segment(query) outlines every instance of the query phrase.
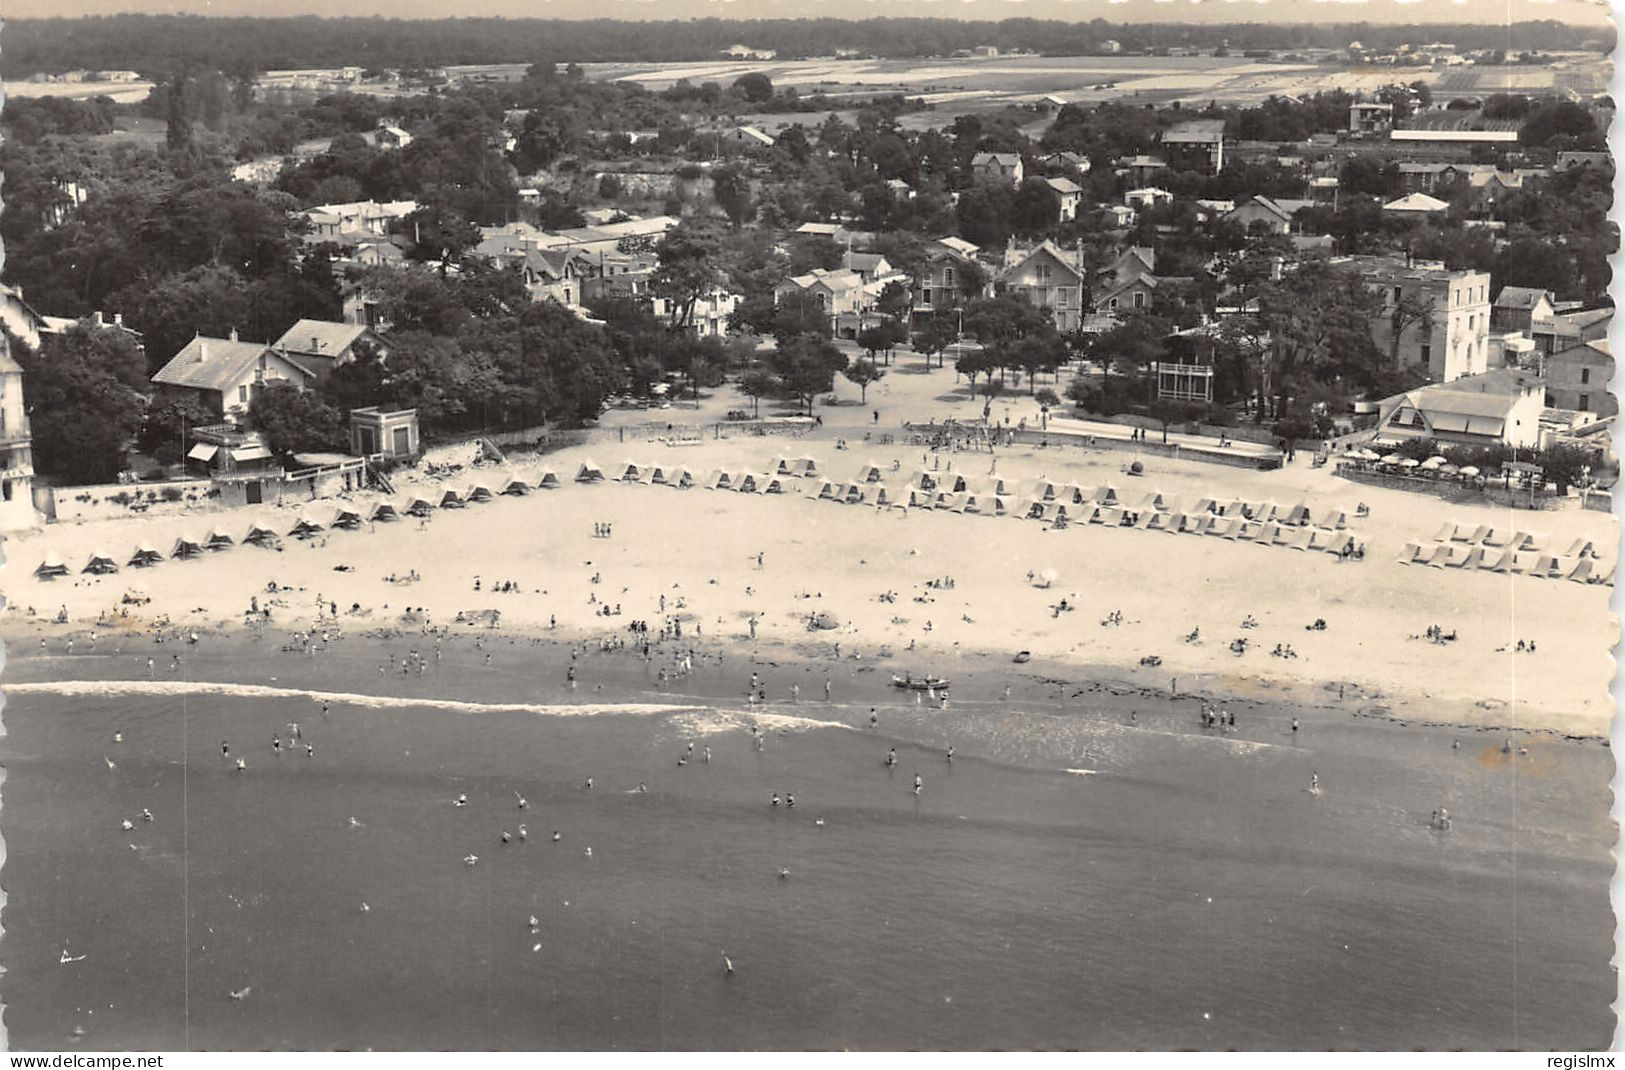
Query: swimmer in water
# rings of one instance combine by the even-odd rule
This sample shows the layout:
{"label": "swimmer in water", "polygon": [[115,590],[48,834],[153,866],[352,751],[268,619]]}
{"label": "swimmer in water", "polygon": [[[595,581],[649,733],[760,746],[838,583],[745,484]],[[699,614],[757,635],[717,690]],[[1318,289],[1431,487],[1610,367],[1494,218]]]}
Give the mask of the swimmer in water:
{"label": "swimmer in water", "polygon": [[236,760],[235,767],[238,772],[246,771],[246,762],[240,758]]}
{"label": "swimmer in water", "polygon": [[734,974],[734,966],[724,950],[722,953],[722,957],[724,966],[725,974],[730,975]]}
{"label": "swimmer in water", "polygon": [[1309,792],[1317,795],[1320,793],[1319,784],[1318,772],[1313,772]]}
{"label": "swimmer in water", "polygon": [[511,834],[505,829],[500,832],[500,842],[506,844],[511,842]]}
{"label": "swimmer in water", "polygon": [[638,793],[647,793],[647,789],[646,784],[640,783],[637,789]]}
{"label": "swimmer in water", "polygon": [[468,801],[466,794],[460,794],[458,798],[455,801],[454,805],[458,807],[463,807],[467,805]]}
{"label": "swimmer in water", "polygon": [[464,857],[465,864],[471,867],[477,864],[478,860],[478,856],[471,854]]}
{"label": "swimmer in water", "polygon": [[585,848],[585,857],[590,858],[593,856],[592,848],[590,846]]}
{"label": "swimmer in water", "polygon": [[945,757],[948,762],[952,762],[954,755],[954,748],[951,744],[947,749]]}
{"label": "swimmer in water", "polygon": [[790,872],[787,868],[781,867],[778,875],[781,880],[788,879]]}
{"label": "swimmer in water", "polygon": [[704,761],[708,764],[711,759],[711,748],[707,745],[704,749]]}
{"label": "swimmer in water", "polygon": [[524,796],[516,791],[514,793],[516,797],[518,809],[523,810],[527,808],[528,803]]}
{"label": "swimmer in water", "polygon": [[887,757],[885,763],[888,767],[892,767],[896,765],[898,760],[896,755],[895,748],[890,749]]}
{"label": "swimmer in water", "polygon": [[552,835],[552,842],[556,843],[561,841],[561,835],[556,829]]}
{"label": "swimmer in water", "polygon": [[779,806],[781,801],[780,796],[776,792],[771,795],[770,805],[773,807]]}
{"label": "swimmer in water", "polygon": [[919,795],[923,786],[923,778],[917,773],[914,778],[914,787],[913,785],[914,794]]}
{"label": "swimmer in water", "polygon": [[521,842],[526,842],[528,835],[528,831],[525,825],[522,824],[518,826],[518,836]]}
{"label": "swimmer in water", "polygon": [[593,786],[593,778],[589,776],[585,782],[585,788],[590,790]]}
{"label": "swimmer in water", "polygon": [[150,810],[144,807],[141,812],[141,817],[144,823],[149,823],[153,822],[154,818]]}

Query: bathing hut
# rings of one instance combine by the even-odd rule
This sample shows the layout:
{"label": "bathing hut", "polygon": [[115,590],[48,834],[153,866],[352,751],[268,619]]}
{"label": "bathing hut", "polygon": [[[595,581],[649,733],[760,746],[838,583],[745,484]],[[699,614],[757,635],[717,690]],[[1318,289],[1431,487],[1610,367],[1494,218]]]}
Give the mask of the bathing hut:
{"label": "bathing hut", "polygon": [[280,540],[274,529],[267,525],[259,522],[252,522],[249,527],[243,541],[248,544],[263,547],[273,547],[279,544]]}
{"label": "bathing hut", "polygon": [[219,551],[232,548],[235,544],[235,539],[227,532],[219,527],[215,527],[208,536],[204,545],[206,550]]}
{"label": "bathing hut", "polygon": [[581,483],[591,483],[602,482],[605,478],[602,469],[590,460],[584,460],[578,467],[575,477],[575,481]]}
{"label": "bathing hut", "polygon": [[332,527],[344,530],[356,530],[363,524],[363,518],[358,508],[350,505],[341,505],[337,509],[331,523]]}
{"label": "bathing hut", "polygon": [[172,549],[170,557],[176,559],[190,559],[199,557],[203,554],[202,541],[188,535],[178,537]]}
{"label": "bathing hut", "polygon": [[111,555],[101,551],[92,552],[86,566],[80,571],[96,575],[104,575],[117,572],[119,568],[115,560]]}
{"label": "bathing hut", "polygon": [[59,557],[49,553],[35,570],[35,575],[42,579],[50,579],[68,575],[69,570]]}
{"label": "bathing hut", "polygon": [[163,555],[155,548],[147,544],[142,544],[136,548],[127,564],[133,567],[144,568],[153,566],[163,560]]}

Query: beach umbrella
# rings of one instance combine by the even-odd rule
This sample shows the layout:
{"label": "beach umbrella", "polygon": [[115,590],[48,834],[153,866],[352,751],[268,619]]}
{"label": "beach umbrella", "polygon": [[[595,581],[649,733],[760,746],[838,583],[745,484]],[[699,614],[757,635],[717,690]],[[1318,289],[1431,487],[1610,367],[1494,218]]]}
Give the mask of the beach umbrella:
{"label": "beach umbrella", "polygon": [[1399,462],[1400,466],[1406,468],[1415,468],[1419,466],[1420,462],[1413,458],[1405,458]]}
{"label": "beach umbrella", "polygon": [[1043,585],[1047,587],[1052,585],[1058,578],[1058,573],[1056,569],[1052,568],[1045,568],[1039,573],[1039,578],[1043,580]]}
{"label": "beach umbrella", "polygon": [[1380,458],[1381,462],[1387,464],[1396,464],[1400,463],[1404,460],[1403,456],[1396,453],[1391,453]]}
{"label": "beach umbrella", "polygon": [[1471,477],[1475,477],[1480,474],[1480,470],[1474,466],[1465,466],[1460,469],[1459,474]]}

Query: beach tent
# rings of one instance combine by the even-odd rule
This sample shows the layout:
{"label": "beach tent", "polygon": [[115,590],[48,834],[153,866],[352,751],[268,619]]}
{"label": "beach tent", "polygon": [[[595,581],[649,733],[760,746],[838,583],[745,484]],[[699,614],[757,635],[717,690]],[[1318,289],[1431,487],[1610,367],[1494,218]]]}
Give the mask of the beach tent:
{"label": "beach tent", "polygon": [[463,491],[456,487],[447,486],[440,488],[438,504],[441,509],[465,508],[466,502]]}
{"label": "beach tent", "polygon": [[1531,551],[1542,551],[1546,549],[1548,541],[1548,534],[1525,534],[1521,542],[1514,545],[1515,549]]}
{"label": "beach tent", "polygon": [[875,484],[870,488],[872,493],[872,501],[878,507],[891,507],[897,503],[897,494],[885,484]]}
{"label": "beach tent", "polygon": [[1013,495],[1015,491],[1014,483],[1002,477],[995,476],[990,479],[987,488],[994,495],[1000,497],[1008,497]]}
{"label": "beach tent", "polygon": [[1223,503],[1217,503],[1214,512],[1218,515],[1224,517],[1245,517],[1246,504],[1239,500],[1233,500]]}
{"label": "beach tent", "polygon": [[46,556],[42,562],[35,570],[35,575],[41,579],[54,578],[67,575],[70,571],[58,556],[52,554]]}
{"label": "beach tent", "polygon": [[1117,506],[1107,506],[1101,505],[1091,509],[1090,518],[1092,522],[1097,522],[1105,526],[1116,527],[1123,526],[1123,520],[1127,514],[1125,510]]}
{"label": "beach tent", "polygon": [[1308,528],[1300,528],[1292,534],[1287,546],[1293,550],[1308,551],[1314,533]]}
{"label": "beach tent", "polygon": [[650,467],[633,461],[625,461],[616,479],[621,482],[640,483],[649,478]]}
{"label": "beach tent", "polygon": [[603,481],[605,477],[602,469],[590,460],[584,460],[579,464],[575,477],[575,482],[590,483]]}
{"label": "beach tent", "polygon": [[138,546],[127,563],[131,566],[143,568],[150,567],[162,561],[164,556],[159,551],[146,543]]}
{"label": "beach tent", "polygon": [[863,504],[868,497],[870,484],[864,483],[850,483],[844,488],[842,501],[848,504]]}
{"label": "beach tent", "polygon": [[932,509],[935,501],[935,495],[916,487],[909,487],[907,490],[906,505],[910,508]]}
{"label": "beach tent", "polygon": [[1053,501],[1057,496],[1058,484],[1051,480],[1041,478],[1034,481],[1032,489],[1032,498],[1043,501]]}
{"label": "beach tent", "polygon": [[1506,529],[1492,529],[1486,531],[1480,540],[1484,545],[1492,547],[1504,547],[1508,544],[1509,535]]}
{"label": "beach tent", "polygon": [[761,492],[766,480],[765,476],[752,473],[745,473],[738,478],[735,489],[741,493],[755,494]]}
{"label": "beach tent", "polygon": [[324,529],[326,525],[312,515],[307,513],[300,516],[294,527],[290,529],[289,534],[302,539],[310,537]]}
{"label": "beach tent", "polygon": [[927,491],[937,491],[941,486],[942,478],[939,474],[922,469],[916,471],[911,479],[912,483],[920,489]]}
{"label": "beach tent", "polygon": [[1153,530],[1154,519],[1163,515],[1155,510],[1146,508],[1134,515],[1134,526],[1141,530]]}
{"label": "beach tent", "polygon": [[1609,559],[1600,562],[1588,580],[1589,583],[1612,585],[1617,565],[1616,560]]}
{"label": "beach tent", "polygon": [[1475,525],[1469,529],[1464,525],[1456,531],[1456,538],[1471,543],[1480,543],[1491,530],[1487,525]]}
{"label": "beach tent", "polygon": [[1445,522],[1435,534],[1434,541],[1442,542],[1449,541],[1455,537],[1455,534],[1458,529],[1458,525],[1452,522]]}
{"label": "beach tent", "polygon": [[1459,567],[1465,570],[1481,568],[1487,552],[1482,546],[1472,546],[1460,560],[1453,559],[1450,563],[1453,567]]}
{"label": "beach tent", "polygon": [[1418,563],[1437,568],[1443,568],[1448,560],[1450,549],[1446,544],[1436,544],[1428,550],[1427,557]]}
{"label": "beach tent", "polygon": [[880,467],[872,462],[861,466],[855,480],[860,483],[879,482],[883,479],[883,473]]}
{"label": "beach tent", "polygon": [[281,541],[274,529],[267,525],[256,521],[250,524],[243,541],[249,544],[264,547],[276,545]]}
{"label": "beach tent", "polygon": [[202,556],[202,542],[186,534],[177,539],[171,552],[171,558],[188,559]]}
{"label": "beach tent", "polygon": [[933,508],[954,512],[962,512],[964,495],[944,490],[938,492],[935,496]]}
{"label": "beach tent", "polygon": [[776,475],[761,476],[760,492],[764,494],[785,494],[786,487],[783,479]]}
{"label": "beach tent", "polygon": [[467,501],[484,503],[492,501],[495,495],[489,483],[483,481],[474,483],[469,489],[467,495]]}
{"label": "beach tent", "polygon": [[1405,545],[1399,558],[1398,563],[1409,565],[1417,561],[1422,555],[1422,551],[1421,544],[1415,541],[1409,541]]}
{"label": "beach tent", "polygon": [[230,549],[235,545],[235,539],[228,533],[219,527],[215,527],[210,533],[205,542],[205,549],[215,551]]}
{"label": "beach tent", "polygon": [[1181,515],[1176,529],[1182,533],[1194,533],[1199,534],[1205,529],[1210,514],[1204,513],[1192,513]]}
{"label": "beach tent", "polygon": [[1152,531],[1170,531],[1170,522],[1173,518],[1173,514],[1161,512],[1148,512],[1144,524],[1145,530]]}
{"label": "beach tent", "polygon": [[103,575],[117,572],[119,567],[111,555],[101,551],[97,551],[92,553],[87,564],[81,572],[99,575]]}
{"label": "beach tent", "polygon": [[1057,485],[1057,499],[1074,505],[1092,502],[1092,490],[1075,483]]}
{"label": "beach tent", "polygon": [[1316,527],[1311,530],[1311,537],[1308,549],[1316,551],[1326,549],[1332,543],[1335,533],[1331,530],[1320,527]]}
{"label": "beach tent", "polygon": [[1283,520],[1284,524],[1299,525],[1308,523],[1310,518],[1310,511],[1307,505],[1303,503],[1299,503],[1290,508]]}
{"label": "beach tent", "polygon": [[1245,521],[1241,516],[1224,516],[1214,518],[1209,524],[1204,534],[1217,537],[1234,539],[1236,533]]}
{"label": "beach tent", "polygon": [[1295,535],[1295,529],[1290,526],[1277,524],[1272,544],[1278,546],[1289,546]]}
{"label": "beach tent", "polygon": [[990,499],[984,499],[984,515],[996,517],[1004,517],[1009,515],[1011,507],[1009,498],[995,493]]}
{"label": "beach tent", "polygon": [[1580,538],[1571,542],[1564,555],[1570,557],[1590,557],[1594,558],[1598,556],[1593,541],[1586,539]]}
{"label": "beach tent", "polygon": [[331,523],[331,527],[347,530],[354,530],[360,527],[363,522],[363,517],[357,508],[347,505],[341,505],[337,509]]}
{"label": "beach tent", "polygon": [[1526,574],[1538,578],[1551,578],[1552,574],[1558,567],[1558,562],[1555,556],[1545,553],[1537,553],[1531,567],[1526,570]]}
{"label": "beach tent", "polygon": [[1261,526],[1253,541],[1261,545],[1269,546],[1274,545],[1283,530],[1282,526],[1278,523],[1273,521],[1265,521]]}
{"label": "beach tent", "polygon": [[945,489],[953,493],[964,493],[970,489],[970,482],[963,473],[950,473],[947,478],[941,481]]}
{"label": "beach tent", "polygon": [[1120,504],[1118,489],[1114,485],[1104,484],[1095,489],[1093,496],[1095,502],[1105,505],[1116,505]]}
{"label": "beach tent", "polygon": [[1211,513],[1215,507],[1215,501],[1211,498],[1204,497],[1198,499],[1191,510],[1194,513]]}
{"label": "beach tent", "polygon": [[527,478],[521,475],[516,474],[508,477],[502,484],[500,494],[514,496],[521,496],[529,493],[534,487]]}
{"label": "beach tent", "polygon": [[1567,574],[1567,578],[1576,582],[1588,582],[1593,573],[1593,568],[1596,563],[1594,559],[1586,557],[1577,558],[1574,565]]}
{"label": "beach tent", "polygon": [[826,499],[835,500],[840,500],[842,496],[841,492],[842,484],[826,479],[820,481],[819,487],[815,498],[822,500]]}
{"label": "beach tent", "polygon": [[1237,532],[1235,538],[1246,541],[1253,541],[1257,539],[1264,529],[1265,525],[1261,522],[1256,520],[1246,520]]}
{"label": "beach tent", "polygon": [[411,493],[404,500],[404,504],[400,511],[406,514],[421,518],[426,516],[434,508],[434,504],[426,496],[416,493]]}
{"label": "beach tent", "polygon": [[1173,507],[1172,501],[1160,491],[1154,491],[1147,495],[1142,504],[1144,508],[1161,512],[1170,511]]}
{"label": "beach tent", "polygon": [[695,478],[692,470],[685,466],[678,466],[671,468],[660,469],[664,476],[663,483],[676,489],[686,489],[695,485]]}
{"label": "beach tent", "polygon": [[723,490],[732,490],[735,486],[735,475],[721,468],[713,471],[707,476],[706,485],[708,489]]}
{"label": "beach tent", "polygon": [[1516,553],[1509,549],[1499,548],[1486,551],[1486,559],[1480,568],[1500,573],[1516,571]]}
{"label": "beach tent", "polygon": [[820,474],[817,461],[812,456],[804,456],[795,459],[793,463],[795,473],[810,478],[817,478]]}
{"label": "beach tent", "polygon": [[550,469],[543,469],[536,480],[535,486],[542,489],[557,489],[562,485],[559,477],[555,471]]}
{"label": "beach tent", "polygon": [[1347,527],[1347,515],[1345,511],[1334,507],[1323,507],[1321,510],[1315,511],[1311,522],[1319,527],[1331,529],[1341,529]]}
{"label": "beach tent", "polygon": [[795,461],[787,457],[781,457],[776,459],[771,470],[774,474],[783,475],[792,475],[797,474],[798,470]]}
{"label": "beach tent", "polygon": [[1242,503],[1242,516],[1246,519],[1252,521],[1261,521],[1267,518],[1267,512],[1270,507],[1270,503],[1259,501]]}
{"label": "beach tent", "polygon": [[1100,524],[1105,522],[1104,514],[1106,508],[1092,502],[1078,512],[1077,518],[1081,523]]}
{"label": "beach tent", "polygon": [[1028,504],[1025,516],[1028,519],[1049,520],[1049,511],[1048,506],[1044,501],[1034,500]]}
{"label": "beach tent", "polygon": [[981,496],[974,492],[966,492],[959,501],[959,512],[975,515],[983,512],[981,501]]}

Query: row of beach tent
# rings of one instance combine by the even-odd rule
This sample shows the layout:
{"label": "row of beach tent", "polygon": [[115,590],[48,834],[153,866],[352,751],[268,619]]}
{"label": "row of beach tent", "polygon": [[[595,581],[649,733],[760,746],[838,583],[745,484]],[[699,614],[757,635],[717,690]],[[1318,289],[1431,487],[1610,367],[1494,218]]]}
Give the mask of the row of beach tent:
{"label": "row of beach tent", "polygon": [[[1446,522],[1431,540],[1435,543],[1481,546],[1487,550],[1503,550],[1540,552],[1547,549],[1547,536],[1504,527],[1496,528],[1489,525]],[[1577,537],[1560,553],[1552,552],[1556,557],[1590,558],[1601,557],[1594,541],[1583,537]]]}
{"label": "row of beach tent", "polygon": [[1470,544],[1463,540],[1407,542],[1399,558],[1399,563],[1439,568],[1456,568],[1525,575],[1543,579],[1562,579],[1595,584],[1612,584],[1616,567],[1615,560],[1598,558],[1588,542],[1580,540],[1590,552],[1582,553],[1555,554],[1543,551],[1530,545],[1534,537],[1526,537],[1524,546],[1504,545]]}

